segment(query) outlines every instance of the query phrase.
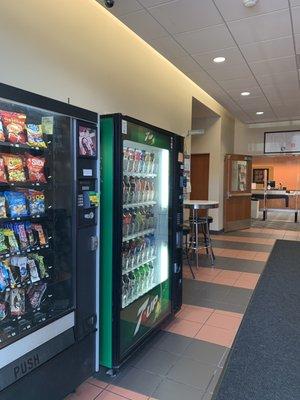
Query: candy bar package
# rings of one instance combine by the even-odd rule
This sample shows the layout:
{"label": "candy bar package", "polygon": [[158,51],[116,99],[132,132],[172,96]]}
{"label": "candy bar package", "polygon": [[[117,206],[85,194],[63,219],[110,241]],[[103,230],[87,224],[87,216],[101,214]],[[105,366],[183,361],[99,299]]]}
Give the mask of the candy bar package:
{"label": "candy bar package", "polygon": [[6,203],[5,198],[1,192],[0,195],[0,219],[7,218],[6,207]]}
{"label": "candy bar package", "polygon": [[4,161],[2,157],[0,157],[0,182],[3,183],[7,183],[7,179],[5,170],[5,166]]}
{"label": "candy bar package", "polygon": [[33,156],[27,153],[25,156],[26,160],[26,166],[28,171],[29,181],[32,182],[46,183],[46,180],[44,172],[45,161],[45,157],[41,157]]}
{"label": "candy bar package", "polygon": [[24,167],[23,157],[19,155],[2,153],[1,156],[4,162],[4,164],[7,170],[9,183],[10,182],[25,182],[26,178],[25,174]]}
{"label": "candy bar package", "polygon": [[29,241],[29,245],[32,247],[36,245],[38,243],[37,241],[37,237],[36,239],[33,231],[31,222],[27,221],[26,223],[25,221],[25,227],[27,235]]}
{"label": "candy bar package", "polygon": [[0,254],[1,254],[5,253],[9,251],[8,247],[6,243],[6,238],[4,233],[4,229],[0,229]]}
{"label": "candy bar package", "polygon": [[26,190],[26,194],[29,206],[29,212],[31,216],[35,216],[40,215],[45,213],[45,199],[44,192],[31,189]]}
{"label": "candy bar package", "polygon": [[32,146],[36,147],[45,148],[47,147],[45,142],[43,138],[42,126],[41,125],[31,124],[27,124],[26,128],[27,132],[27,140],[29,145]]}
{"label": "candy bar package", "polygon": [[48,241],[47,238],[47,237],[41,224],[32,224],[32,229],[36,231],[38,235],[38,240],[40,245],[46,245]]}
{"label": "candy bar package", "polygon": [[5,266],[1,261],[0,264],[0,292],[4,292],[9,286],[9,272]]}
{"label": "candy bar package", "polygon": [[44,257],[39,255],[40,254],[33,253],[31,254],[30,254],[29,258],[34,260],[37,263],[39,271],[40,278],[42,279],[48,276],[45,263],[44,261]]}
{"label": "candy bar package", "polygon": [[26,139],[25,126],[26,116],[25,114],[5,111],[0,110],[0,117],[2,121],[3,126],[6,131],[7,135],[7,140],[11,143],[17,143],[26,144]]}
{"label": "candy bar package", "polygon": [[6,268],[8,272],[9,276],[10,287],[12,288],[16,287],[19,282],[20,284],[20,278],[19,274],[17,270],[12,270],[16,267],[12,267],[10,264],[10,259],[6,259],[2,261],[3,264]]}
{"label": "candy bar package", "polygon": [[7,314],[7,303],[4,301],[0,300],[0,321],[4,320],[6,318]]}
{"label": "candy bar package", "polygon": [[11,257],[10,262],[11,266],[16,267],[19,269],[19,272],[21,283],[25,283],[29,276],[28,277],[27,262],[27,257],[21,257],[13,256],[15,257]]}
{"label": "candy bar package", "polygon": [[32,285],[32,286],[28,288],[27,293],[29,300],[30,303],[33,309],[35,309],[39,307],[41,303],[42,299],[47,287],[47,284],[45,283],[41,283],[37,285]]}
{"label": "candy bar package", "polygon": [[40,277],[38,271],[38,269],[36,263],[34,259],[29,259],[28,258],[27,263],[29,269],[30,277],[31,282],[34,283],[40,281]]}
{"label": "candy bar package", "polygon": [[12,253],[16,253],[20,251],[19,248],[18,242],[17,241],[13,230],[8,228],[6,228],[2,230],[4,235],[7,239],[8,243],[10,252]]}
{"label": "candy bar package", "polygon": [[26,232],[25,225],[24,223],[13,223],[15,224],[10,224],[11,230],[12,228],[17,238],[19,243],[20,249],[24,251],[28,249],[29,245],[29,243]]}
{"label": "candy bar package", "polygon": [[20,316],[24,314],[25,314],[25,290],[21,288],[16,288],[11,290],[10,295],[10,307],[11,315],[14,316]]}
{"label": "candy bar package", "polygon": [[25,194],[21,192],[3,191],[6,200],[10,216],[13,218],[28,216],[28,214],[26,204],[26,199]]}
{"label": "candy bar package", "polygon": [[3,125],[1,117],[0,118],[0,142],[5,142],[5,137]]}

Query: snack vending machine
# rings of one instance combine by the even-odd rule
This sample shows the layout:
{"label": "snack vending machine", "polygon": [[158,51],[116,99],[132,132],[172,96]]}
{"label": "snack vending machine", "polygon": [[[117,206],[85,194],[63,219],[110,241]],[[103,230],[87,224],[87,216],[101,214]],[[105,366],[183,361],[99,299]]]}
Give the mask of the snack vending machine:
{"label": "snack vending machine", "polygon": [[179,136],[126,116],[116,114],[101,117],[101,159],[102,163],[101,212],[102,219],[101,228],[100,332],[100,364],[110,370],[115,370],[143,343],[156,331],[164,320],[181,307],[182,267],[182,255],[180,251],[182,242],[182,190],[181,167],[183,156]]}
{"label": "snack vending machine", "polygon": [[95,371],[96,323],[96,282],[98,271],[97,236],[98,212],[98,170],[97,151],[98,114],[5,85],[1,83],[0,88],[0,396],[1,400],[25,399],[36,400],[61,400]]}

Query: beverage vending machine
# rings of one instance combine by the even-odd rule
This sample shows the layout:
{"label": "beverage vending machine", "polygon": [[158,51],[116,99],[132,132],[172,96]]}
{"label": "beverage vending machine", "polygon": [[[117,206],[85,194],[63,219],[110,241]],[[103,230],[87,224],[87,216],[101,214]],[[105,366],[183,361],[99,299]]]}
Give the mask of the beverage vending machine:
{"label": "beverage vending machine", "polygon": [[183,184],[181,176],[183,161],[183,139],[171,133],[121,114],[115,114],[101,117],[101,158],[102,164],[101,211],[102,218],[101,229],[101,263],[100,286],[101,290],[100,305],[100,364],[111,370],[117,369],[130,355],[156,331],[164,320],[181,307],[182,283],[182,220]]}
{"label": "beverage vending machine", "polygon": [[98,277],[97,227],[98,221],[98,176],[99,170],[97,158],[98,114],[9,86],[1,84],[0,89],[0,396],[1,400],[29,399],[34,400],[61,400],[95,371],[96,325],[96,281]]}

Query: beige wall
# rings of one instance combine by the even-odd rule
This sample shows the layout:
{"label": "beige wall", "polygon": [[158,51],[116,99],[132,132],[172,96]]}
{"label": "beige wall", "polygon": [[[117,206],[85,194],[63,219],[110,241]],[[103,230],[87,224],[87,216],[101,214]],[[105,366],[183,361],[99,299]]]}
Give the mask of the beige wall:
{"label": "beige wall", "polygon": [[235,153],[240,154],[259,155],[263,154],[264,150],[264,132],[269,131],[292,130],[300,129],[300,125],[286,123],[282,123],[271,127],[261,128],[250,128],[238,120],[236,120],[235,125],[235,130],[234,149]]}
{"label": "beige wall", "polygon": [[120,22],[94,0],[27,0],[23,3],[18,0],[1,0],[0,27],[1,62],[0,67],[1,81],[21,88],[64,101],[70,98],[70,103],[102,113],[121,112],[183,135],[191,128],[192,95],[222,116],[227,112],[222,107],[195,84]]}

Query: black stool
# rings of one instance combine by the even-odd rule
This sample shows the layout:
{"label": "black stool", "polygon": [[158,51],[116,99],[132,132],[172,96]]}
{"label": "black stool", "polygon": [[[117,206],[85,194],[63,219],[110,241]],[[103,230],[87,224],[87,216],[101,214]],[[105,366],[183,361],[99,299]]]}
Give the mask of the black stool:
{"label": "black stool", "polygon": [[190,262],[189,257],[189,244],[188,235],[190,235],[190,232],[191,230],[189,225],[183,225],[183,255],[186,257],[189,268],[192,275],[193,279],[195,279],[195,275]]}

